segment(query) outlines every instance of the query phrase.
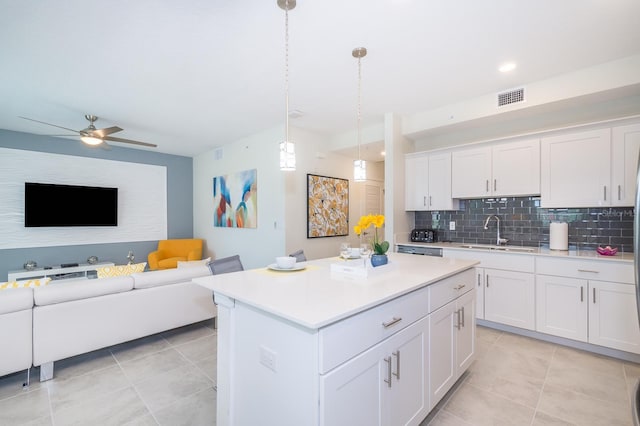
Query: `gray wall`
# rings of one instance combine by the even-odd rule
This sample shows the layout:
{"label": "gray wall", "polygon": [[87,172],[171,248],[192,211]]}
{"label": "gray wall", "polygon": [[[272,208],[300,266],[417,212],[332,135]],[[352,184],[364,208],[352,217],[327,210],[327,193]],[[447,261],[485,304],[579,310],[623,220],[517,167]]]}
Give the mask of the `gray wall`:
{"label": "gray wall", "polygon": [[[87,147],[78,140],[63,139],[4,130],[0,129],[0,147],[104,159],[167,166],[168,238],[193,238],[193,169],[192,158],[112,146],[111,150]],[[134,250],[136,261],[145,261],[149,252],[156,249],[157,241],[143,242],[119,243],[29,248],[0,250],[0,281],[7,279],[7,271],[21,269],[26,260],[34,260],[41,266],[58,265],[62,263],[86,263],[86,259],[93,254],[103,261],[110,261],[120,265],[127,262],[126,256],[129,250]]]}
{"label": "gray wall", "polygon": [[[546,209],[540,208],[540,197],[511,197],[509,198],[461,200],[459,211],[426,212],[415,212],[415,228],[433,228],[438,230],[440,240],[467,243],[496,244],[496,221],[492,220],[487,231],[483,229],[484,222],[489,215],[498,215],[501,220],[501,237],[508,238],[510,245],[532,246],[549,245],[549,224],[554,221],[567,222],[569,227],[569,244],[582,249],[595,250],[599,245],[617,247],[620,251],[633,252],[633,227],[634,211],[633,207],[619,208],[578,208]],[[456,221],[456,231],[449,231],[449,221]]]}

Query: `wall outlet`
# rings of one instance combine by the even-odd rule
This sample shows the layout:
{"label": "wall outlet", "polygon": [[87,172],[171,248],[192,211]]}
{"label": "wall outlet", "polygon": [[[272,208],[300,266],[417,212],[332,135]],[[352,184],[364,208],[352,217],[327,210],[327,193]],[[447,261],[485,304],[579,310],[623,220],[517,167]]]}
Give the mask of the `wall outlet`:
{"label": "wall outlet", "polygon": [[449,230],[454,231],[455,231],[456,227],[456,225],[455,221],[450,221],[449,224]]}
{"label": "wall outlet", "polygon": [[260,346],[260,363],[275,372],[276,370],[276,362],[277,354],[273,351],[264,346]]}

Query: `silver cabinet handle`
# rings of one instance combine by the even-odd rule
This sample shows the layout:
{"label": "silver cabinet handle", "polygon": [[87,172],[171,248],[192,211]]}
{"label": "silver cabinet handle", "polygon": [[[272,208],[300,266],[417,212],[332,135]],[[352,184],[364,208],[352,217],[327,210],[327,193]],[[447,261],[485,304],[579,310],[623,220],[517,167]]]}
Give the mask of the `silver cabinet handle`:
{"label": "silver cabinet handle", "polygon": [[393,317],[390,321],[386,322],[383,322],[382,324],[384,328],[388,328],[401,321],[403,319],[400,317]]}
{"label": "silver cabinet handle", "polygon": [[498,190],[497,189],[497,179],[494,179],[494,191]]}
{"label": "silver cabinet handle", "polygon": [[478,277],[477,282],[479,288],[481,285],[481,274],[478,274]]}
{"label": "silver cabinet handle", "polygon": [[426,196],[423,196],[423,206],[426,206]]}
{"label": "silver cabinet handle", "polygon": [[604,189],[604,201],[608,200],[607,199],[607,188],[605,184]]}
{"label": "silver cabinet handle", "polygon": [[486,275],[485,279],[486,283],[486,286],[488,289],[489,285],[489,275]]}
{"label": "silver cabinet handle", "polygon": [[584,298],[584,288],[582,285],[580,288],[580,301],[583,302]]}
{"label": "silver cabinet handle", "polygon": [[597,289],[593,288],[593,302],[595,305],[596,301],[596,290]]}
{"label": "silver cabinet handle", "polygon": [[461,325],[464,329],[465,325],[465,320],[464,305],[461,309]]}
{"label": "silver cabinet handle", "polygon": [[398,379],[396,380],[400,380],[400,351],[398,350],[392,353],[392,355],[396,357],[396,371],[395,373],[391,373]]}
{"label": "silver cabinet handle", "polygon": [[455,311],[456,315],[457,315],[455,329],[456,327],[459,331],[461,328],[460,311],[460,309],[459,309]]}
{"label": "silver cabinet handle", "polygon": [[429,206],[432,206],[432,197],[430,194],[429,199]]}
{"label": "silver cabinet handle", "polygon": [[391,357],[385,357],[384,360],[387,364],[387,370],[388,368],[387,375],[387,379],[384,379],[384,382],[387,383],[389,388],[393,387],[392,386],[392,378],[391,373],[392,375],[391,366]]}
{"label": "silver cabinet handle", "polygon": [[465,287],[466,287],[466,284],[462,284],[453,288],[456,290],[460,290]]}
{"label": "silver cabinet handle", "polygon": [[621,200],[621,185],[618,185],[618,200]]}
{"label": "silver cabinet handle", "polygon": [[595,270],[578,269],[578,272],[593,273],[599,273],[599,271]]}

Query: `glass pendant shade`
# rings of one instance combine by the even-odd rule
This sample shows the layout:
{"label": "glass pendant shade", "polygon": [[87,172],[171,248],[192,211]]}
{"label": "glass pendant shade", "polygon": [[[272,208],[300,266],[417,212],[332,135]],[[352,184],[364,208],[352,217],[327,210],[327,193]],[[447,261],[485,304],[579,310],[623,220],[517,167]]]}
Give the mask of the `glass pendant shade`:
{"label": "glass pendant shade", "polygon": [[365,160],[354,160],[354,181],[358,182],[365,181],[366,179],[366,164]]}
{"label": "glass pendant shade", "polygon": [[280,143],[280,169],[284,171],[294,171],[296,167],[295,149],[295,145],[291,142],[284,141]]}
{"label": "glass pendant shade", "polygon": [[104,141],[101,139],[89,136],[82,136],[81,138],[82,142],[83,142],[89,145],[95,146],[100,144]]}

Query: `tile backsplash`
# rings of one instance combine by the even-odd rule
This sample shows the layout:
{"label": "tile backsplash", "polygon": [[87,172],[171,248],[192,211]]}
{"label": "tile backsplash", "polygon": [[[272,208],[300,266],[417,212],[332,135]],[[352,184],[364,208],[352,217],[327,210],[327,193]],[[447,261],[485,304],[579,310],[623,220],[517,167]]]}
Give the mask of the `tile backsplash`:
{"label": "tile backsplash", "polygon": [[[500,219],[500,232],[502,238],[508,238],[508,245],[537,246],[549,244],[549,223],[556,221],[567,222],[569,226],[569,245],[584,249],[595,249],[598,245],[616,247],[622,252],[633,252],[633,231],[634,211],[633,207],[565,208],[545,209],[540,207],[540,197],[509,197],[465,200],[460,200],[460,211],[415,212],[415,228],[428,228],[439,229],[439,241],[448,241],[477,244],[496,244],[496,220],[489,221],[488,230],[484,230],[484,222],[489,215],[497,215]],[[455,221],[456,231],[449,231],[449,225],[450,221]]]}

